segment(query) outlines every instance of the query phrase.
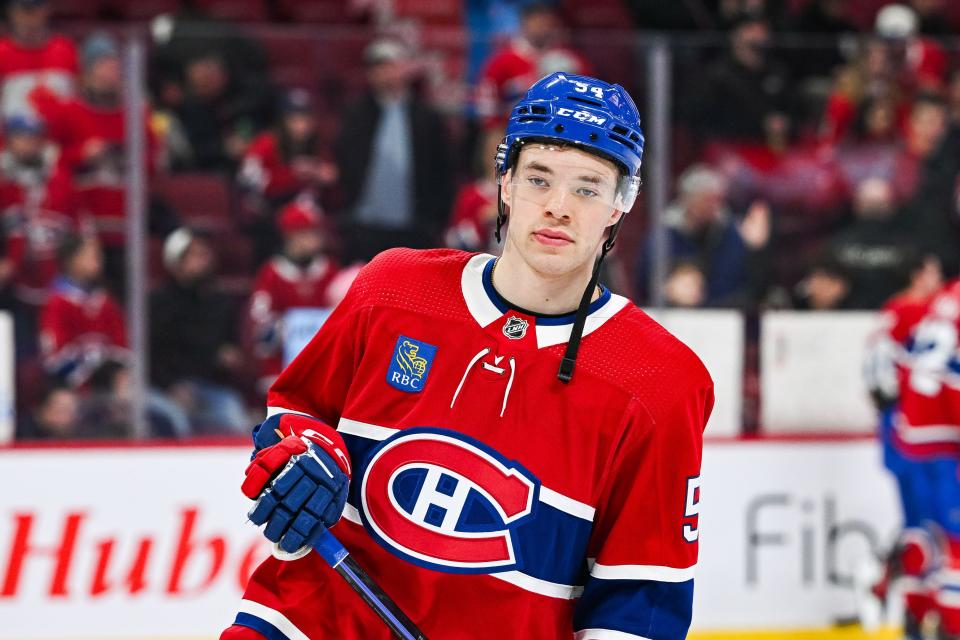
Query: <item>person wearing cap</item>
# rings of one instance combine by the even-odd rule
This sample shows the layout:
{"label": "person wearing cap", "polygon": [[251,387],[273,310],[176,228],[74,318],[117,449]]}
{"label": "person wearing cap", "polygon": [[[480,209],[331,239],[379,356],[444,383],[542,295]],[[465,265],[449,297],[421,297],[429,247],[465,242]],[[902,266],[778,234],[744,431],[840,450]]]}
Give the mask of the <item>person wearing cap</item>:
{"label": "person wearing cap", "polygon": [[237,304],[216,285],[216,255],[209,237],[198,231],[182,226],[170,234],[163,244],[163,263],[170,277],[169,281],[150,295],[150,349],[151,383],[162,389],[187,413],[194,433],[241,433],[246,421],[245,405],[236,387],[243,374],[244,358],[237,344]]}
{"label": "person wearing cap", "polygon": [[318,135],[316,106],[310,92],[298,87],[287,92],[281,103],[281,116],[275,128],[264,132],[253,139],[243,159],[237,178],[241,190],[245,193],[244,208],[254,217],[253,230],[257,256],[262,259],[272,254],[280,244],[276,234],[275,211],[299,196],[319,198],[322,190],[336,180],[338,173],[335,163],[323,157]]}
{"label": "person wearing cap", "polygon": [[28,98],[30,91],[40,84],[63,98],[73,95],[79,70],[77,49],[73,41],[66,36],[50,33],[48,26],[51,10],[48,0],[10,0],[7,4],[9,35],[0,39],[0,115],[7,117],[16,114],[35,114],[34,109]]}
{"label": "person wearing cap", "polygon": [[261,267],[255,279],[245,315],[244,343],[248,351],[253,354],[257,371],[257,390],[264,395],[282,369],[282,318],[287,310],[300,307],[315,308],[331,308],[339,301],[331,292],[344,290],[342,283],[332,287],[342,278],[339,265],[325,253],[326,236],[323,215],[309,200],[298,200],[284,207],[277,218],[277,225],[283,238],[283,249]]}
{"label": "person wearing cap", "polygon": [[0,159],[0,240],[3,244],[9,271],[4,278],[4,268],[0,266],[0,290],[5,279],[12,287],[12,292],[20,305],[33,309],[45,300],[48,288],[57,272],[57,252],[61,243],[71,234],[80,232],[83,225],[78,207],[77,196],[70,174],[58,161],[57,151],[46,139],[44,125],[35,115],[19,114],[7,118],[3,124],[4,139]]}
{"label": "person wearing cap", "polygon": [[[61,147],[61,163],[73,174],[78,191],[80,207],[91,215],[104,249],[108,277],[116,294],[123,291],[122,281],[125,271],[122,253],[125,229],[125,127],[124,82],[118,46],[114,38],[105,32],[94,32],[84,40],[81,49],[82,74],[79,95],[65,100],[44,86],[37,87],[30,94],[30,99],[46,123],[48,136]],[[146,158],[148,172],[154,169],[158,145],[150,127],[145,124]],[[148,106],[144,105],[146,124],[150,121]]]}
{"label": "person wearing cap", "polygon": [[343,196],[342,235],[345,246],[345,261],[367,261],[384,249],[397,246],[422,247],[436,246],[449,215],[454,183],[452,155],[444,121],[436,110],[422,101],[413,88],[413,64],[406,46],[392,40],[379,40],[369,44],[364,53],[369,88],[359,100],[347,106],[341,117],[339,132],[334,146],[335,160],[340,172],[340,185]]}

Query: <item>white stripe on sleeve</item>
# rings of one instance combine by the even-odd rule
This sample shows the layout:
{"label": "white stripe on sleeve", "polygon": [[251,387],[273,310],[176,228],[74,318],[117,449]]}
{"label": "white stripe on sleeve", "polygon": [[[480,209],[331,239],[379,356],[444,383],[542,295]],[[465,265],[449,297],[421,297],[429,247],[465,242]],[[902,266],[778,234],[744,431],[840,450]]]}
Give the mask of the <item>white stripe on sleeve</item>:
{"label": "white stripe on sleeve", "polygon": [[603,629],[585,629],[575,633],[574,640],[649,640],[648,638],[641,636],[619,631]]}
{"label": "white stripe on sleeve", "polygon": [[685,568],[679,568],[651,565],[605,565],[594,563],[590,571],[591,576],[602,579],[648,580],[662,582],[679,583],[693,579],[696,565]]}
{"label": "white stripe on sleeve", "polygon": [[258,618],[274,626],[290,640],[311,640],[308,636],[297,628],[289,619],[279,612],[254,601],[243,599],[239,608],[239,612],[248,614]]}

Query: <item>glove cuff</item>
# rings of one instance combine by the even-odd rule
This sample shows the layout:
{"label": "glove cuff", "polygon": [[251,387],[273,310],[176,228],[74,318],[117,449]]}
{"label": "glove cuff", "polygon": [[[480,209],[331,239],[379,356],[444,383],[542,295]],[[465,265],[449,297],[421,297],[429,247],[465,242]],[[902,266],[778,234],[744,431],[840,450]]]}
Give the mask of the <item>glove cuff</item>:
{"label": "glove cuff", "polygon": [[275,426],[271,426],[271,430],[279,430],[284,437],[292,435],[299,437],[308,447],[312,444],[318,446],[331,457],[348,477],[352,477],[352,469],[346,446],[340,434],[332,427],[320,420],[309,416],[293,413],[284,413],[273,417],[264,423],[261,428],[267,427],[268,423],[276,419]]}

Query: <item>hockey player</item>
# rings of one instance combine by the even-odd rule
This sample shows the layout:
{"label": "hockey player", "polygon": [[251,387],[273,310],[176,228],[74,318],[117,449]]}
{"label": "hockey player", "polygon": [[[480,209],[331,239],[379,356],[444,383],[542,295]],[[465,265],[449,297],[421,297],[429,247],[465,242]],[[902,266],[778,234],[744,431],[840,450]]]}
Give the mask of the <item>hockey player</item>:
{"label": "hockey player", "polygon": [[[896,568],[905,575],[906,615],[905,635],[912,640],[924,637],[922,630],[936,623],[941,640],[960,638],[960,552],[960,485],[957,462],[960,451],[960,383],[957,378],[960,365],[957,348],[960,322],[960,281],[950,282],[925,303],[923,298],[894,300],[886,309],[893,354],[899,364],[897,371],[899,394],[898,404],[884,415],[885,461],[897,477],[903,500],[905,528],[895,558]],[[889,384],[875,383],[874,389],[890,388]]]}
{"label": "hockey player", "polygon": [[428,637],[450,639],[601,640],[605,638],[675,640],[687,637],[697,555],[702,432],[713,405],[713,383],[698,357],[629,301],[597,283],[600,263],[637,195],[643,140],[637,108],[623,88],[593,78],[555,73],[535,83],[513,110],[497,160],[501,225],[508,225],[501,257],[450,250],[388,250],[372,261],[316,336],[270,388],[268,419],[254,430],[255,453],[241,489],[256,502],[249,515],[277,545],[251,578],[235,621],[221,640],[296,638],[387,639],[391,632],[308,546],[327,526]]}
{"label": "hockey player", "polygon": [[[904,528],[886,561],[882,577],[865,595],[867,603],[879,598],[881,606],[887,599],[891,581],[898,580],[905,598],[905,625],[907,638],[919,638],[921,622],[933,605],[932,594],[927,583],[932,564],[933,542],[929,527],[933,520],[932,490],[926,477],[924,460],[906,454],[900,440],[895,437],[895,426],[899,412],[898,398],[910,383],[910,353],[913,332],[929,311],[931,301],[942,285],[941,265],[935,257],[917,254],[909,266],[909,285],[881,308],[881,328],[870,337],[864,371],[866,383],[880,415],[879,437],[883,448],[883,463],[896,479],[900,496]],[[872,618],[875,607],[863,611]]]}

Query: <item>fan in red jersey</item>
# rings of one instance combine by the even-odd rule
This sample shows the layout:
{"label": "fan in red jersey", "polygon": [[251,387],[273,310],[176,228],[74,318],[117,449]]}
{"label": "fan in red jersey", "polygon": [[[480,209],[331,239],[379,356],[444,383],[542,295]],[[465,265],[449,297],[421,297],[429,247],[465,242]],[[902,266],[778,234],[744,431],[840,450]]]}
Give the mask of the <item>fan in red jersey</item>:
{"label": "fan in red jersey", "polygon": [[247,310],[245,341],[257,360],[258,389],[265,393],[282,369],[282,322],[284,313],[291,309],[301,307],[325,308],[335,306],[350,285],[342,279],[357,275],[355,271],[344,271],[324,252],[326,236],[321,212],[308,202],[296,201],[283,209],[278,218],[278,225],[284,240],[283,251],[263,265],[256,277]]}
{"label": "fan in red jersey", "polygon": [[103,269],[103,259],[98,241],[92,237],[74,236],[66,241],[60,249],[61,273],[53,283],[40,315],[40,349],[44,367],[50,375],[73,386],[81,386],[98,367],[108,361],[125,362],[129,356],[123,314],[118,304],[99,283]]}
{"label": "fan in red jersey", "polygon": [[[125,227],[125,154],[124,150],[125,110],[122,93],[123,79],[118,47],[112,37],[104,33],[94,33],[84,41],[81,52],[82,73],[79,95],[65,100],[43,85],[31,91],[30,99],[47,124],[47,135],[61,147],[61,164],[73,174],[81,210],[90,213],[105,253],[107,276],[113,278],[121,277],[125,272],[122,253]],[[146,132],[148,168],[152,169],[156,147],[155,138],[148,128]],[[114,288],[122,290],[118,282],[113,282]]]}
{"label": "fan in red jersey", "polygon": [[0,112],[5,117],[15,115],[35,115],[28,97],[33,88],[41,85],[60,96],[66,98],[74,93],[78,67],[78,58],[76,48],[72,40],[64,36],[51,34],[48,27],[51,10],[47,0],[12,0],[7,5],[10,35],[0,40]]}
{"label": "fan in red jersey", "polygon": [[555,71],[563,71],[580,74],[590,72],[590,64],[577,52],[562,45],[562,25],[556,9],[550,2],[529,2],[522,11],[520,34],[492,55],[483,68],[477,89],[476,108],[486,128],[502,128],[506,123],[511,107],[535,80]]}
{"label": "fan in red jersey", "polygon": [[501,257],[448,250],[386,250],[365,267],[325,324],[269,390],[267,420],[254,430],[255,455],[242,490],[258,499],[248,515],[276,545],[251,578],[233,624],[221,640],[303,639],[386,640],[392,632],[310,547],[330,530],[427,637],[468,639],[599,640],[607,638],[677,640],[687,637],[698,553],[702,432],[713,407],[713,383],[698,357],[632,303],[598,283],[601,262],[638,193],[643,138],[636,106],[623,88],[589,77],[556,73],[536,82],[513,110],[496,160],[500,188],[497,236],[506,230]]}
{"label": "fan in red jersey", "polygon": [[0,227],[6,240],[6,254],[12,263],[14,291],[19,302],[33,306],[41,304],[46,299],[47,289],[57,273],[57,251],[66,238],[81,231],[77,210],[77,201],[69,173],[57,162],[58,156],[55,149],[45,140],[43,124],[33,116],[10,117],[4,122],[5,141],[0,156]]}

